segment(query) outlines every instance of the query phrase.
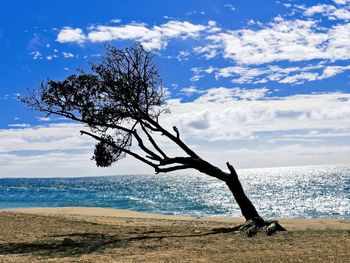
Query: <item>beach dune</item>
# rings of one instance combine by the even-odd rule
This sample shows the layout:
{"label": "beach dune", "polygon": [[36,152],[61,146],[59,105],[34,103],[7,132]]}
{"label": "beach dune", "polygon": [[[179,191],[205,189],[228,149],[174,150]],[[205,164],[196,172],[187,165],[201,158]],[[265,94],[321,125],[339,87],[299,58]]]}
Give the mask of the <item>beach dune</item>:
{"label": "beach dune", "polygon": [[284,219],[278,220],[288,231],[270,237],[260,234],[252,238],[247,238],[229,231],[232,227],[244,222],[243,218],[201,218],[159,215],[122,210],[99,208],[66,207],[62,208],[43,208],[13,209],[0,212],[0,262],[159,262],[289,262],[301,261],[306,262],[349,262],[350,254],[350,219]]}

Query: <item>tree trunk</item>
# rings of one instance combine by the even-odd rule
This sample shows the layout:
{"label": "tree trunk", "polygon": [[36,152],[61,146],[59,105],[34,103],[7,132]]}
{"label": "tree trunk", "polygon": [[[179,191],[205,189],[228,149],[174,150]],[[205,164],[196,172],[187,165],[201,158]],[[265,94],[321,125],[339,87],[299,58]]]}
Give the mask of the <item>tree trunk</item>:
{"label": "tree trunk", "polygon": [[240,182],[237,174],[233,166],[228,163],[226,163],[230,173],[223,172],[222,170],[203,160],[204,159],[198,159],[195,168],[201,172],[209,175],[225,182],[229,188],[233,195],[235,200],[239,206],[243,215],[247,221],[252,220],[257,224],[255,225],[260,226],[264,224],[264,220],[260,216],[252,203],[246,195]]}
{"label": "tree trunk", "polygon": [[231,173],[227,180],[225,181],[226,183],[233,195],[235,200],[240,208],[242,214],[246,220],[263,221],[263,220],[258,213],[256,209],[252,203],[246,195],[240,182],[237,173],[233,170],[235,172]]}
{"label": "tree trunk", "polygon": [[237,174],[233,166],[228,163],[226,163],[230,171],[225,181],[227,185],[231,191],[235,199],[241,210],[242,214],[246,218],[246,223],[239,227],[239,231],[248,237],[254,236],[257,232],[261,231],[265,232],[266,235],[270,236],[275,233],[279,231],[287,231],[275,220],[270,220],[266,221],[260,216],[252,203],[246,195],[240,182]]}

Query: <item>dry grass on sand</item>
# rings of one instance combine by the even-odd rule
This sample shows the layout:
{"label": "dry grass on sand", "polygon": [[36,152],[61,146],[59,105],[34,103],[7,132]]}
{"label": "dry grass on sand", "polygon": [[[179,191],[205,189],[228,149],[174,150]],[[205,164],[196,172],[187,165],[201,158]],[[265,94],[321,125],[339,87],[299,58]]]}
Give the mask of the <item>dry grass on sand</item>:
{"label": "dry grass on sand", "polygon": [[95,210],[66,208],[53,210],[28,210],[6,211],[0,212],[0,262],[350,262],[350,220],[329,219],[325,220],[281,220],[282,225],[290,230],[270,237],[260,234],[252,238],[247,238],[237,234],[228,233],[224,231],[243,220],[212,219],[208,220],[189,218],[163,217],[151,215],[99,209]]}

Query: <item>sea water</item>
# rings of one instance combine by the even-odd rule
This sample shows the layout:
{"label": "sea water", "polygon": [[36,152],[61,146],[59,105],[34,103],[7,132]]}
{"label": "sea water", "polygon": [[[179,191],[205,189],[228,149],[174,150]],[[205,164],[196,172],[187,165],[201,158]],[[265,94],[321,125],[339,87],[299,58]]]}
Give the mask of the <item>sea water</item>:
{"label": "sea water", "polygon": [[[170,175],[124,175],[104,177],[50,178],[10,178],[0,179],[0,209],[31,207],[57,207],[72,206],[113,208],[162,214],[195,216],[200,217],[219,216],[224,217],[241,216],[239,209],[226,185],[222,182],[205,175],[188,173]],[[266,218],[325,218],[329,217],[344,218],[350,218],[350,166],[313,167],[271,168],[242,170],[238,171],[242,184],[247,194],[261,215]]]}

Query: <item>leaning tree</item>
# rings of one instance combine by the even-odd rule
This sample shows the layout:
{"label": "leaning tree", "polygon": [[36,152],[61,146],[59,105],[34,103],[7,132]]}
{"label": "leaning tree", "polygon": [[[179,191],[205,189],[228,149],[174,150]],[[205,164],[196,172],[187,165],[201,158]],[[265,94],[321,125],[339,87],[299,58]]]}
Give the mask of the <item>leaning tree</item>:
{"label": "leaning tree", "polygon": [[[170,112],[166,106],[159,71],[153,60],[155,54],[145,50],[140,43],[128,48],[121,49],[111,46],[106,47],[106,56],[98,63],[92,64],[89,73],[82,72],[71,75],[62,81],[49,80],[42,82],[38,89],[29,91],[29,95],[21,100],[33,109],[41,111],[48,115],[55,114],[82,123],[89,127],[89,131],[83,130],[79,132],[95,139],[97,143],[95,147],[93,159],[99,167],[107,167],[128,155],[132,156],[147,165],[153,167],[156,173],[164,173],[191,168],[225,182],[232,193],[241,210],[242,214],[247,221],[243,228],[248,235],[255,233],[257,229],[264,228],[269,233],[284,229],[275,221],[264,221],[252,203],[246,195],[235,170],[231,164],[226,163],[229,172],[224,171],[204,160],[197,154],[182,140],[179,130],[174,126],[172,131],[163,127],[159,120],[159,115]],[[182,152],[182,156],[171,156],[165,147],[158,142],[159,135],[165,137],[177,146]],[[132,147],[134,143],[136,147]]]}

